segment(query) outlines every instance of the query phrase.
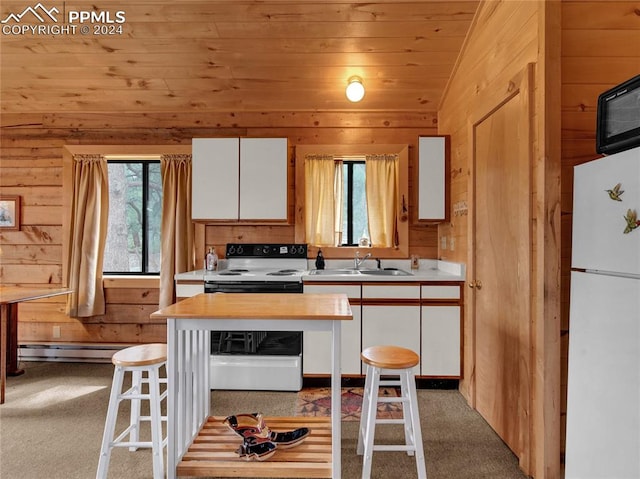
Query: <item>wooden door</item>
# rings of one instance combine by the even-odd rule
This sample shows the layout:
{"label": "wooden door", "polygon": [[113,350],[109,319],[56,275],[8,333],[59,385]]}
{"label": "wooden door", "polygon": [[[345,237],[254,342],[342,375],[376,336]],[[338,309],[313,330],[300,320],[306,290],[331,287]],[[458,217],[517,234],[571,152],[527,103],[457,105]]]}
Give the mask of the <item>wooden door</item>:
{"label": "wooden door", "polygon": [[488,98],[485,110],[489,112],[472,125],[473,168],[473,246],[472,295],[475,349],[475,378],[474,393],[475,407],[519,458],[521,466],[526,473],[529,469],[530,447],[530,396],[531,372],[530,368],[531,320],[531,183],[530,120],[528,74],[524,72],[519,83],[510,82],[511,90],[506,87],[504,97]]}

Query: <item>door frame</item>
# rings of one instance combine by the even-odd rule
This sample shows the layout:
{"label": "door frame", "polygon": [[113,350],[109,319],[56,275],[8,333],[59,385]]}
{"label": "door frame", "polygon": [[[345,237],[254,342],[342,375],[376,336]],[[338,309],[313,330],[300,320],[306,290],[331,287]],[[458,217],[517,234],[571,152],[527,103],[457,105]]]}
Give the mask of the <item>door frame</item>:
{"label": "door frame", "polygon": [[[473,286],[476,279],[476,257],[475,253],[476,243],[476,165],[475,128],[481,123],[517,95],[524,95],[522,121],[528,126],[526,146],[521,149],[519,154],[526,154],[529,159],[529,191],[533,197],[534,165],[534,141],[535,135],[533,114],[535,103],[534,89],[535,65],[531,63],[507,81],[495,81],[480,92],[474,101],[474,107],[470,110],[476,113],[468,120],[468,143],[470,163],[469,188],[469,195],[472,199],[468,214],[470,233],[468,238],[469,264],[469,286]],[[534,403],[536,399],[534,381],[536,372],[534,351],[536,347],[535,342],[535,317],[536,295],[535,256],[532,250],[534,235],[533,223],[534,219],[534,203],[532,197],[529,202],[529,239],[530,243],[529,260],[529,316],[527,342],[523,347],[529,349],[526,357],[527,363],[520,365],[520,393],[527,392],[526,397],[519,397],[525,411],[519,418],[521,438],[519,450],[515,452],[518,457],[520,466],[526,474],[532,475],[535,451],[534,425],[536,418],[532,415]],[[477,345],[476,340],[477,326],[475,309],[476,301],[476,290],[470,287],[468,306],[469,322],[471,329],[470,348],[473,360],[473,367],[468,386],[471,405],[475,410],[477,393],[476,374]]]}

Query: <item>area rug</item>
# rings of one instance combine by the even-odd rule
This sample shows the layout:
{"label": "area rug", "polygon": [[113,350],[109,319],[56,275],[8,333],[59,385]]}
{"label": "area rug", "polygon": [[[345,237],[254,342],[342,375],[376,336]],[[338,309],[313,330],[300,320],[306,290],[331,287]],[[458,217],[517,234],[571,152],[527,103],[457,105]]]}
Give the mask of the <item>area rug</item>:
{"label": "area rug", "polygon": [[[296,405],[296,416],[331,416],[331,388],[304,388],[297,394]],[[359,421],[362,403],[363,392],[363,388],[349,387],[351,388],[342,388],[341,400],[343,421]],[[378,403],[378,417],[385,419],[402,419],[402,407],[401,403]],[[400,397],[400,391],[396,388],[380,388],[379,396],[394,397]]]}

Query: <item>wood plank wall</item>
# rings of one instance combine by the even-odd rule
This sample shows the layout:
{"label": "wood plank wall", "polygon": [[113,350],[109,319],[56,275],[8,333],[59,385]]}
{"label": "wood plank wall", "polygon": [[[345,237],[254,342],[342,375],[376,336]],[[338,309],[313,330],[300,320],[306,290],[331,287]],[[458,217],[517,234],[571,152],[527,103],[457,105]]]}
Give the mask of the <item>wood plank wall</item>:
{"label": "wood plank wall", "polygon": [[[439,109],[439,133],[451,135],[451,168],[452,174],[451,203],[464,202],[471,205],[471,169],[469,119],[480,116],[480,112],[473,111],[474,101],[489,85],[499,82],[506,83],[525,68],[528,63],[536,62],[538,42],[537,2],[518,2],[492,2],[481,5],[454,75],[450,80],[447,91]],[[453,215],[451,224],[439,226],[439,235],[455,239],[455,251],[440,249],[440,257],[469,264],[470,258],[471,228],[470,215],[459,216]],[[465,314],[465,366],[464,377],[470,379],[473,375],[472,329],[468,323],[469,317]],[[469,380],[461,382],[461,392],[469,398]]]}
{"label": "wood plank wall", "polygon": [[[436,113],[376,112],[312,113],[244,113],[240,112],[119,114],[115,113],[80,113],[52,114],[3,114],[0,144],[0,194],[16,194],[22,197],[22,228],[16,232],[0,232],[0,283],[29,286],[60,285],[62,280],[62,198],[62,157],[64,145],[190,145],[192,137],[248,136],[253,137],[287,137],[293,152],[297,144],[342,144],[405,143],[410,145],[410,169],[416,162],[417,136],[437,134]],[[64,299],[57,298],[21,304],[19,308],[19,342],[139,343],[165,340],[164,324],[151,323],[148,315],[156,309],[158,299],[157,280],[128,279],[105,280],[107,307],[105,316],[81,320],[66,318]],[[294,226],[208,226],[198,229],[201,235],[196,241],[223,252],[226,242],[293,242]],[[410,253],[425,258],[435,258],[437,254],[437,226],[414,225],[410,230]],[[54,326],[60,327],[60,338],[53,336]],[[289,188],[295,188],[292,177]]]}
{"label": "wood plank wall", "polygon": [[572,212],[573,208],[573,167],[598,157],[595,147],[596,111],[598,94],[640,73],[640,1],[589,1],[563,0],[562,7],[562,166],[561,183],[562,199],[561,203],[562,233],[561,299],[562,357],[562,448],[563,452],[566,427],[566,402],[568,347],[570,333],[569,320]]}
{"label": "wood plank wall", "polygon": [[[559,382],[559,330],[553,324],[558,324],[559,296],[556,291],[559,280],[558,250],[560,238],[554,233],[555,223],[559,223],[559,159],[552,155],[555,148],[559,151],[559,131],[548,131],[548,122],[559,116],[558,101],[549,109],[549,100],[558,89],[559,53],[558,43],[559,25],[554,27],[552,18],[558,15],[559,4],[555,2],[540,2],[495,0],[483,2],[478,11],[439,110],[439,133],[451,135],[452,153],[452,203],[465,202],[472,208],[472,119],[479,119],[490,111],[479,111],[480,105],[487,105],[487,91],[509,91],[512,79],[527,69],[530,64],[534,65],[532,125],[532,185],[531,238],[521,239],[531,242],[532,266],[531,275],[531,318],[521,318],[530,325],[531,348],[529,386],[531,411],[525,422],[529,424],[530,441],[523,445],[522,468],[533,477],[554,479],[560,476],[559,433],[557,429]],[[440,249],[441,257],[467,263],[468,280],[473,280],[472,216],[453,214],[451,224],[439,226],[439,235],[455,239],[455,251]],[[464,352],[464,378],[460,390],[473,405],[474,397],[474,332],[472,294],[465,297]],[[557,86],[549,90],[554,80]]]}
{"label": "wood plank wall", "polygon": [[[567,363],[567,351],[569,336],[569,306],[573,167],[596,157],[595,144],[596,101],[599,93],[614,85],[640,73],[640,4],[636,1],[598,1],[562,0],[561,5],[561,223],[561,286],[560,290],[562,343],[561,348],[561,455],[565,446]],[[481,8],[484,17],[478,15],[472,28],[478,35],[467,39],[466,53],[459,61],[457,77],[450,79],[447,94],[439,109],[439,133],[452,135],[451,175],[452,179],[451,202],[468,202],[470,168],[467,126],[469,98],[494,79],[502,75],[506,77],[529,61],[536,61],[536,55],[533,51],[537,26],[531,23],[534,18],[525,18],[535,2],[523,6],[511,1],[511,9],[497,1]],[[455,250],[440,249],[439,253],[442,258],[469,263],[468,250],[470,227],[466,216],[452,214],[451,224],[439,226],[439,237],[455,238]],[[465,378],[473,373],[472,352],[465,348]],[[465,347],[471,346],[469,325],[465,324]],[[468,395],[468,386],[463,380],[460,391]],[[471,64],[465,72],[465,60]]]}

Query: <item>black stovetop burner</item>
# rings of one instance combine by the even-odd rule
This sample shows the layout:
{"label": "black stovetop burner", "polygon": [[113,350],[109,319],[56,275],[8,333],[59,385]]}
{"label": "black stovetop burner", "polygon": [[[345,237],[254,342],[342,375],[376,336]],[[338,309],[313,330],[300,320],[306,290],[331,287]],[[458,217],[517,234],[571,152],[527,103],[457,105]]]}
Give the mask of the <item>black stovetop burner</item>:
{"label": "black stovetop burner", "polygon": [[240,275],[243,273],[247,273],[250,271],[246,269],[228,269],[220,272],[219,275],[228,276],[236,275]]}
{"label": "black stovetop burner", "polygon": [[300,270],[294,269],[282,269],[284,270],[280,270],[272,272],[267,273],[267,275],[278,276],[288,276],[293,275],[300,272]]}

